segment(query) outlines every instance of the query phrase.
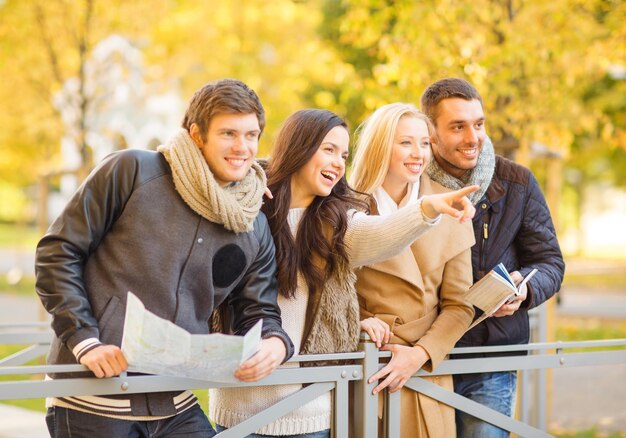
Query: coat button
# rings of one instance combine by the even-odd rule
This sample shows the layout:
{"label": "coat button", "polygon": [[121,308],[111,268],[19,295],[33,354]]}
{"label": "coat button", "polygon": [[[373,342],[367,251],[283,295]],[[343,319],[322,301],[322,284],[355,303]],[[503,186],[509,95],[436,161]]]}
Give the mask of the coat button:
{"label": "coat button", "polygon": [[487,208],[487,204],[485,203],[484,202],[481,206],[482,209],[486,209]]}
{"label": "coat button", "polygon": [[198,238],[197,241],[197,243],[201,244],[202,242],[203,244],[203,238]]}

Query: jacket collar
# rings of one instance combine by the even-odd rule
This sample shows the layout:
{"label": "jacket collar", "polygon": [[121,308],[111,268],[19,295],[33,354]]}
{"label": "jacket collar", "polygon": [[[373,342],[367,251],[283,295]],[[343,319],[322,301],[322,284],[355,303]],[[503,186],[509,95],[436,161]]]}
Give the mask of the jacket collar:
{"label": "jacket collar", "polygon": [[499,210],[496,206],[498,202],[505,196],[506,190],[503,185],[500,179],[498,178],[497,173],[494,173],[492,180],[486,192],[484,197],[480,200],[476,206],[477,208],[485,202],[496,212]]}

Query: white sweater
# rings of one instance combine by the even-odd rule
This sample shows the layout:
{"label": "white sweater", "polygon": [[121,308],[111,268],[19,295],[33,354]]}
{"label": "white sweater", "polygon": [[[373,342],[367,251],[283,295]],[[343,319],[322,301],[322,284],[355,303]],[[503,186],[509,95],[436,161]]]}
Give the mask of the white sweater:
{"label": "white sweater", "polygon": [[[350,262],[352,268],[375,263],[390,258],[403,250],[422,234],[439,222],[439,218],[432,221],[425,220],[421,208],[421,203],[417,202],[386,216],[369,216],[360,212],[351,211],[345,241]],[[209,394],[209,417],[219,425],[230,428],[301,389],[301,384],[257,387],[210,389]],[[332,406],[330,391],[256,431],[256,433],[266,435],[289,435],[310,433],[330,428]],[[278,301],[281,311],[283,327],[293,341],[296,353],[300,351],[309,296],[304,280],[299,275],[295,298],[286,298],[279,294]],[[299,208],[289,210],[288,223],[294,236],[305,209]],[[299,367],[297,363],[287,363],[282,368]]]}

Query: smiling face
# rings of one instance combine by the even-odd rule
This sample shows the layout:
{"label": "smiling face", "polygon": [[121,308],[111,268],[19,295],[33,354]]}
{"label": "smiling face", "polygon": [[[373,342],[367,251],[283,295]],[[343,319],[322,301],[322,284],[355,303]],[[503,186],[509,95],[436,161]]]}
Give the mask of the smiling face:
{"label": "smiling face", "polygon": [[386,192],[398,203],[405,196],[409,184],[418,181],[431,155],[429,131],[425,121],[411,116],[404,116],[398,122],[393,141],[390,165],[382,185]]}
{"label": "smiling face", "polygon": [[481,102],[477,100],[467,100],[459,98],[450,98],[441,101],[437,107],[437,117],[435,121],[436,135],[433,144],[433,150],[435,158],[440,166],[448,173],[453,176],[459,178],[475,167],[486,136],[485,127],[485,117]]}
{"label": "smiling face", "polygon": [[335,185],[345,174],[345,163],[348,155],[349,139],[348,131],[342,126],[337,126],[329,131],[310,160],[291,176],[291,203],[290,208],[303,208],[308,207],[316,196],[328,196]]}
{"label": "smiling face", "polygon": [[224,186],[230,183],[242,180],[247,175],[257,154],[260,131],[258,118],[255,114],[223,113],[212,116],[204,142],[201,137],[199,127],[195,124],[191,125],[190,134],[201,150],[204,157],[218,184]]}

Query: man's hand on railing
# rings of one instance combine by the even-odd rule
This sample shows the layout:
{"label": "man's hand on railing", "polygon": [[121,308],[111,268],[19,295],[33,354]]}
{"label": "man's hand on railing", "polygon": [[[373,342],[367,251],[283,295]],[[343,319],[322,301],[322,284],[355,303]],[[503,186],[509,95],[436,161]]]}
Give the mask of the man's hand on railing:
{"label": "man's hand on railing", "polygon": [[376,343],[377,347],[380,348],[384,344],[388,343],[393,335],[388,324],[380,319],[375,317],[370,317],[359,322],[361,331],[367,332],[372,342]]}
{"label": "man's hand on railing", "polygon": [[80,363],[86,366],[99,378],[117,376],[128,368],[128,364],[120,348],[114,345],[102,344],[83,355],[80,360]]}
{"label": "man's hand on railing", "polygon": [[284,342],[279,337],[270,337],[261,341],[261,349],[254,355],[240,366],[238,370],[235,371],[234,376],[238,379],[245,382],[250,382],[257,381],[271,374],[283,361],[286,355],[286,350]]}
{"label": "man's hand on railing", "polygon": [[418,371],[430,358],[427,352],[419,345],[412,347],[396,344],[386,344],[380,349],[383,351],[392,351],[392,356],[391,361],[380,370],[369,378],[368,383],[372,383],[380,379],[385,378],[374,389],[372,393],[376,394],[386,387],[389,387],[391,393],[392,393],[402,388],[409,378]]}

